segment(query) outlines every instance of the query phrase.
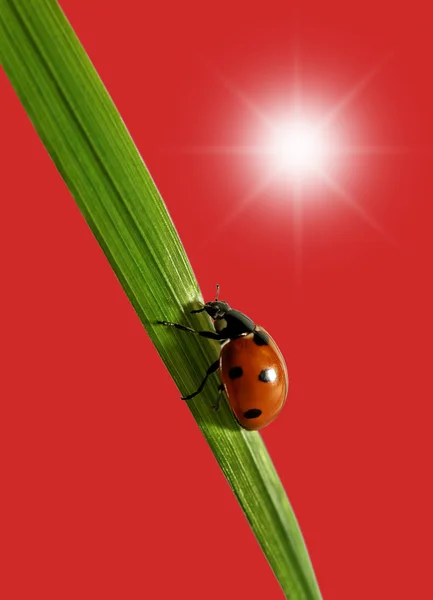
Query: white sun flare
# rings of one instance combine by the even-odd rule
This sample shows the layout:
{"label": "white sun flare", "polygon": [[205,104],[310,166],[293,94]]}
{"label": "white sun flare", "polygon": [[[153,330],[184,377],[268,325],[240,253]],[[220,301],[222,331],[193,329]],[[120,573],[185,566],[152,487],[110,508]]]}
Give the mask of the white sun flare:
{"label": "white sun flare", "polygon": [[[252,156],[250,188],[220,225],[221,229],[250,203],[262,196],[275,182],[284,182],[284,195],[293,201],[299,223],[301,205],[305,200],[320,197],[318,186],[322,186],[351,208],[367,223],[387,238],[389,237],[339,180],[342,159],[359,155],[364,156],[406,150],[397,147],[358,145],[355,140],[348,140],[346,127],[341,125],[341,117],[380,69],[385,61],[381,61],[345,93],[330,105],[324,106],[318,112],[316,101],[310,104],[302,87],[298,74],[294,76],[291,95],[286,99],[283,111],[281,101],[277,110],[269,106],[263,107],[255,103],[253,99],[220,75],[224,84],[244,105],[249,113],[255,114],[257,126],[248,131],[248,143],[244,145],[239,137],[234,144],[216,146],[205,146],[189,148],[193,153]],[[285,185],[293,188],[291,193]],[[307,190],[311,182],[311,190]]]}
{"label": "white sun flare", "polygon": [[328,139],[320,127],[307,119],[300,117],[295,117],[287,122],[273,124],[272,131],[268,141],[264,147],[264,151],[270,158],[275,170],[285,173],[297,180],[306,178],[324,169],[331,153],[331,147]]}

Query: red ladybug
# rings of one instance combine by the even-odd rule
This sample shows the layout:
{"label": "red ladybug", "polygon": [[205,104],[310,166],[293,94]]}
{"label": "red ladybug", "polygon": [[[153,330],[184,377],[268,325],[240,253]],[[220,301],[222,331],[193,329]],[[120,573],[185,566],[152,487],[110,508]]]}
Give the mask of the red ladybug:
{"label": "red ladybug", "polygon": [[219,286],[217,286],[217,295],[215,301],[208,302],[201,308],[191,313],[206,311],[214,321],[215,332],[207,331],[197,331],[179,324],[165,321],[158,321],[159,324],[176,327],[181,330],[197,334],[203,337],[220,341],[222,345],[219,359],[212,364],[207,371],[204,379],[196,391],[182,399],[188,400],[196,396],[202,391],[209,376],[219,369],[222,382],[218,390],[226,392],[229,404],[239,424],[247,430],[259,430],[274,420],[280,412],[286,400],[289,385],[287,370],[283,356],[274,341],[267,332],[242,313],[231,308],[226,302],[218,301]]}

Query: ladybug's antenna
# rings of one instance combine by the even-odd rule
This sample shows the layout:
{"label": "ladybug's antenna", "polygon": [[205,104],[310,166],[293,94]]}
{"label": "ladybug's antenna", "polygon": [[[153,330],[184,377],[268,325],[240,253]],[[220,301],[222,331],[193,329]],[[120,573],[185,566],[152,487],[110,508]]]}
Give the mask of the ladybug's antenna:
{"label": "ladybug's antenna", "polygon": [[216,296],[215,301],[218,301],[219,294],[220,288],[219,284],[216,284]]}

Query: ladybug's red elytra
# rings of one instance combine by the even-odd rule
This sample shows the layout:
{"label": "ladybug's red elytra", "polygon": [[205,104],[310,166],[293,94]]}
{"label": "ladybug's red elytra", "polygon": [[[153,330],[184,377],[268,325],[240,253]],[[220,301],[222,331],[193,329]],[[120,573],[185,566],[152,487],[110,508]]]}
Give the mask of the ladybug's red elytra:
{"label": "ladybug's red elytra", "polygon": [[248,430],[259,430],[266,426],[278,416],[286,400],[289,382],[285,361],[277,345],[267,332],[242,313],[231,308],[226,302],[218,301],[219,286],[217,286],[217,293],[215,301],[208,302],[201,308],[191,313],[206,311],[214,321],[215,331],[197,331],[179,324],[165,321],[158,321],[159,324],[175,327],[181,330],[219,341],[222,345],[219,359],[208,368],[204,379],[196,391],[181,399],[188,400],[196,396],[202,391],[209,376],[219,369],[221,381],[220,392],[225,391],[233,414],[241,426]]}

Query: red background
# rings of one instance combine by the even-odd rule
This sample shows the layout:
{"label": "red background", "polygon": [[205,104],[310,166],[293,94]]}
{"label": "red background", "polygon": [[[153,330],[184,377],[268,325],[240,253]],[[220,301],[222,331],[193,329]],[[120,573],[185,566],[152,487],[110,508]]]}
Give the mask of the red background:
{"label": "red background", "polygon": [[[302,2],[295,8],[273,0],[254,10],[250,2],[169,2],[62,0],[63,7],[117,105],[168,206],[206,298],[220,282],[223,297],[271,331],[286,356],[291,378],[290,398],[280,418],[262,433],[299,519],[325,600],[433,598],[430,573],[433,520],[431,410],[432,269],[433,107],[431,26],[426,1],[399,7],[390,2]],[[2,71],[0,75],[1,181],[0,263],[2,283],[1,303],[1,537],[1,598],[226,598],[277,599],[283,596],[218,466],[71,197],[40,142]],[[291,192],[273,184],[224,222],[260,180],[260,164],[252,158],[180,152],[181,147],[243,144],[258,123],[256,114],[223,81],[223,77],[265,110],[291,92],[295,55],[307,98],[332,107],[386,56],[388,60],[338,116],[336,123],[352,143],[405,147],[406,151],[343,158],[337,180],[385,232],[383,236],[326,186],[309,194],[320,199],[303,204],[302,241],[296,243]]]}

